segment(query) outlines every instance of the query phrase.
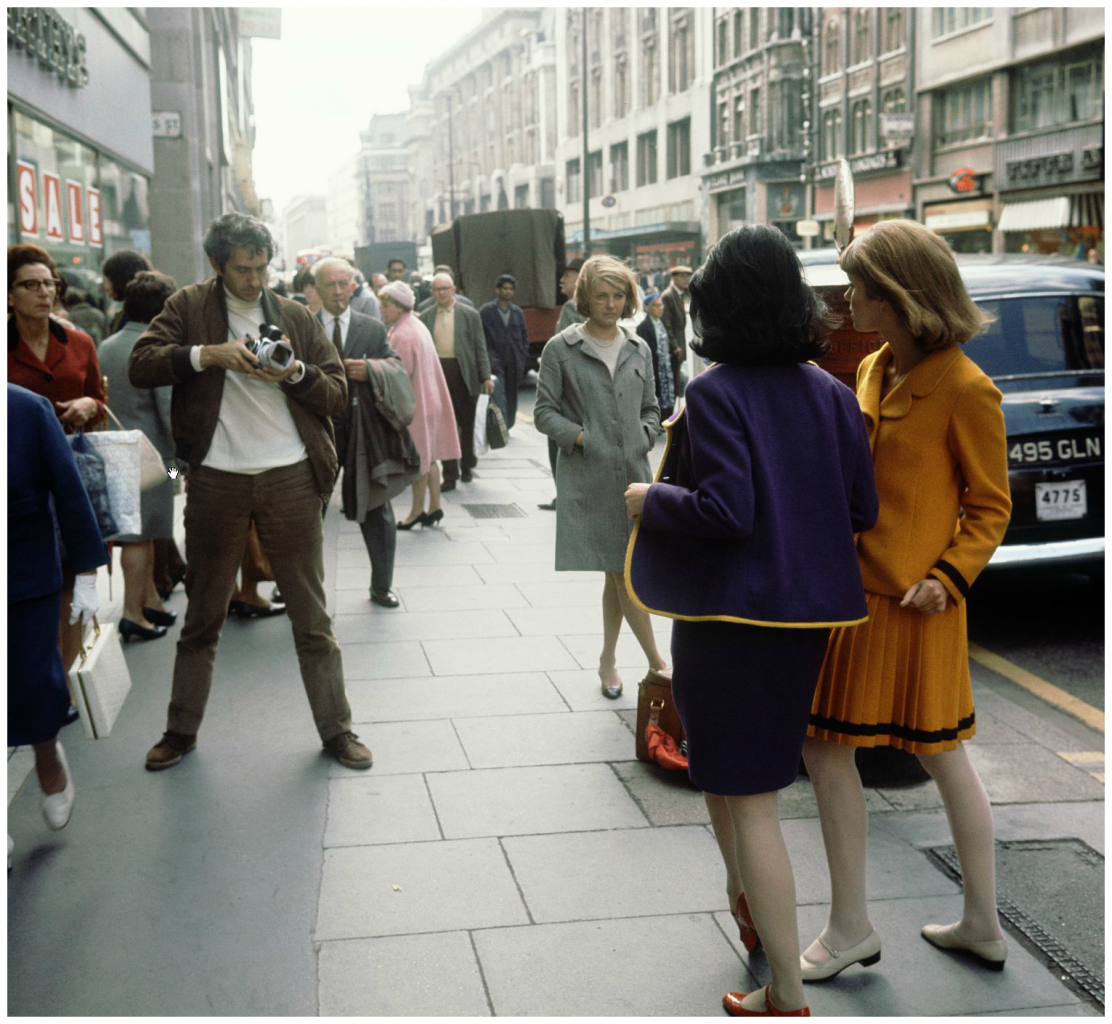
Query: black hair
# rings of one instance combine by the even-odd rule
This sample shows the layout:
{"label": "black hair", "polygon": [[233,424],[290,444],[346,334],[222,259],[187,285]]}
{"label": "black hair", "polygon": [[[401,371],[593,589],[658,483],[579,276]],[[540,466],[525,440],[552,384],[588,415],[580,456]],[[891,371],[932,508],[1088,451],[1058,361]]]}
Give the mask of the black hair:
{"label": "black hair", "polygon": [[176,282],[169,276],[157,271],[143,271],[136,275],[126,289],[123,309],[126,320],[138,323],[148,323],[160,313],[167,300],[177,289]]}
{"label": "black hair", "polygon": [[83,303],[88,305],[91,300],[90,294],[82,288],[70,285],[67,290],[64,301],[67,308],[73,307]]}
{"label": "black hair", "polygon": [[736,365],[782,365],[820,358],[828,350],[827,329],[836,325],[825,304],[804,280],[801,262],[786,236],[775,228],[765,225],[747,225],[726,233],[710,251],[705,262],[696,270],[688,286],[691,297],[690,314],[700,336],[691,348],[706,360]]}
{"label": "black hair", "polygon": [[388,260],[387,265],[387,269],[388,269],[395,264],[401,264],[402,268],[407,270],[407,265],[405,260],[399,257],[395,257]]}
{"label": "black hair", "polygon": [[210,223],[203,245],[205,252],[222,272],[235,247],[241,248],[255,255],[266,252],[268,261],[274,254],[274,244],[272,236],[263,222],[251,216],[239,213],[228,213]]}
{"label": "black hair", "polygon": [[127,286],[139,272],[153,270],[150,261],[137,251],[125,249],[117,252],[110,256],[104,263],[101,269],[102,276],[110,280],[115,297],[122,301]]}
{"label": "black hair", "polygon": [[516,291],[516,279],[511,275],[507,273],[502,273],[497,279],[496,284],[496,288],[500,288],[503,284],[508,283],[514,286]]}
{"label": "black hair", "polygon": [[304,289],[307,284],[316,287],[310,265],[306,266],[296,273],[292,285],[294,292],[304,294]]}

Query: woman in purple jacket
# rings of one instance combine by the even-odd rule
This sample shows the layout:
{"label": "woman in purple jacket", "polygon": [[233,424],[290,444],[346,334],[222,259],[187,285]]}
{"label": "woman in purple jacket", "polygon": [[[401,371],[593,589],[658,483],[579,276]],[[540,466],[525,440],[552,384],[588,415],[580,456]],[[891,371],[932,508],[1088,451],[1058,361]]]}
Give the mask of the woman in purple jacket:
{"label": "woman in purple jacket", "polygon": [[853,392],[809,361],[825,352],[823,306],[804,281],[799,261],[785,235],[765,225],[737,229],[720,240],[691,281],[692,317],[702,338],[694,350],[716,364],[689,383],[685,410],[668,427],[668,445],[654,484],[632,484],[626,493],[628,514],[640,517],[628,550],[626,583],[635,601],[649,612],[673,618],[673,695],[687,736],[690,777],[703,791],[727,873],[727,894],[745,945],[751,953],[763,940],[773,980],[762,991],[726,994],[723,1005],[731,1015],[807,1015],[800,974],[794,879],[779,825],[777,793],[796,777],[816,683],[831,628],[865,619],[865,601],[853,536],[876,522],[877,500],[865,424]]}

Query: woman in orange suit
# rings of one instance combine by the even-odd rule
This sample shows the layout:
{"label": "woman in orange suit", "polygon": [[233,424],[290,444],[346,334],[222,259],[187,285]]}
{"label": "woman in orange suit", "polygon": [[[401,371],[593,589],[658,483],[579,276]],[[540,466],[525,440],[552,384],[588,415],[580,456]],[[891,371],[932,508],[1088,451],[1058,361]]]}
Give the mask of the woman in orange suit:
{"label": "woman in orange suit", "polygon": [[962,950],[999,970],[1008,953],[996,912],[993,824],[988,796],[962,744],[976,729],[968,664],[965,597],[1004,535],[1011,509],[1001,394],[986,375],[961,351],[960,345],[977,334],[988,320],[968,296],[952,253],[941,236],[910,220],[891,220],[876,225],[849,244],[839,260],[850,281],[846,294],[857,331],[880,333],[886,343],[859,365],[856,390],[870,436],[880,511],[876,527],[859,537],[858,554],[867,598],[868,622],[833,630],[813,706],[804,757],[814,787],[831,878],[832,898],[828,924],[801,957],[803,981],[824,980],[855,963],[872,964],[880,958],[880,939],[868,916],[865,886],[867,815],[862,783],[855,766],[855,748],[890,745],[914,753],[938,785],[954,838],[964,878],[964,908],[959,922],[923,926],[922,937],[941,949]]}

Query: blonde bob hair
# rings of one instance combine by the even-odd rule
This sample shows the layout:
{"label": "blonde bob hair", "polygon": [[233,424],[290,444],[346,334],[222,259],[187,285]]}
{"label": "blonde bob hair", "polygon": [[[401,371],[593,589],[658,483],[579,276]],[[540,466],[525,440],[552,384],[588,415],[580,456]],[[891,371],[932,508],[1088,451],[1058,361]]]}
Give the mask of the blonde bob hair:
{"label": "blonde bob hair", "polygon": [[921,350],[929,352],[964,343],[979,333],[993,319],[976,306],[966,290],[953,254],[945,240],[932,230],[915,221],[900,219],[879,222],[852,240],[841,254],[839,264],[846,273],[862,285],[870,298],[886,300]]}
{"label": "blonde bob hair", "polygon": [[620,318],[625,319],[632,317],[640,307],[637,282],[635,275],[623,262],[609,255],[599,255],[588,258],[580,269],[575,291],[575,307],[577,312],[584,317],[590,317],[590,296],[598,283],[603,282],[626,290],[626,299]]}

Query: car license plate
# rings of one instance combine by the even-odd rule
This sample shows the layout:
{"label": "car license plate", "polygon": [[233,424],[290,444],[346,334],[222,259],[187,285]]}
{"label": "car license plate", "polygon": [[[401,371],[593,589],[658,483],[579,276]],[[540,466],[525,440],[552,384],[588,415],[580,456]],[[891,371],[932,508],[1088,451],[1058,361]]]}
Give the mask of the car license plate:
{"label": "car license plate", "polygon": [[1036,483],[1035,494],[1037,518],[1043,521],[1068,520],[1083,518],[1087,513],[1086,481],[1065,481],[1052,483]]}

